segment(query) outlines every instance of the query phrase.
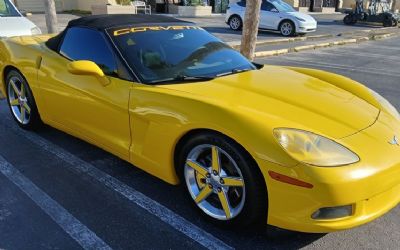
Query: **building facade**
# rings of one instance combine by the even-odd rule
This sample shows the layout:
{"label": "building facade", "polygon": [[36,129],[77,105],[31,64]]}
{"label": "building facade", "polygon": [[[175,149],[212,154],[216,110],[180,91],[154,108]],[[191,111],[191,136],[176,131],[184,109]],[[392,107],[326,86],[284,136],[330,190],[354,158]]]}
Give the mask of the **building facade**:
{"label": "building facade", "polygon": [[[57,11],[62,12],[60,11],[74,10],[91,11],[91,6],[97,4],[107,4],[109,0],[55,0]],[[43,0],[13,0],[16,5],[20,10],[24,10],[30,12],[43,12],[44,10],[44,4]]]}
{"label": "building facade", "polygon": [[[295,8],[305,12],[309,11],[318,12],[334,12],[339,9],[344,8],[352,8],[355,4],[355,0],[283,0]],[[55,0],[57,11],[76,10],[91,11],[91,6],[95,4],[106,4],[111,0]],[[13,0],[19,9],[31,12],[44,12],[44,5],[43,0]],[[236,2],[240,0],[196,0],[213,7],[213,13],[225,13],[229,2]],[[159,12],[165,12],[169,10],[165,6],[167,3],[172,4],[181,4],[182,0],[147,0],[147,3],[151,5],[153,9]],[[395,9],[400,9],[400,0],[392,0],[395,4]],[[365,6],[369,6],[367,2]]]}
{"label": "building facade", "polygon": [[[44,10],[44,2],[41,0],[12,0],[17,7],[18,9],[23,10],[30,12],[43,12]],[[60,11],[64,10],[63,9],[63,1],[61,0],[55,0],[57,10]]]}

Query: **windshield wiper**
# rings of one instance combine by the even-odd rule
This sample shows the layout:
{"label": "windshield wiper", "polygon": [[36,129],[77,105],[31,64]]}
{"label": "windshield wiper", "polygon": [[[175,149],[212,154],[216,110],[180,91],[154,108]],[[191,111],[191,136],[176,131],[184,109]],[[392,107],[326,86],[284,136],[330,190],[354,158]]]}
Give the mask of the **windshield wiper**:
{"label": "windshield wiper", "polygon": [[205,81],[209,81],[215,79],[215,77],[209,76],[192,76],[182,75],[178,75],[177,77],[159,80],[156,80],[149,83],[154,84],[167,83],[184,82],[194,82]]}
{"label": "windshield wiper", "polygon": [[246,69],[234,69],[228,72],[222,73],[217,75],[217,77],[225,76],[235,74],[244,72],[254,70],[250,68]]}

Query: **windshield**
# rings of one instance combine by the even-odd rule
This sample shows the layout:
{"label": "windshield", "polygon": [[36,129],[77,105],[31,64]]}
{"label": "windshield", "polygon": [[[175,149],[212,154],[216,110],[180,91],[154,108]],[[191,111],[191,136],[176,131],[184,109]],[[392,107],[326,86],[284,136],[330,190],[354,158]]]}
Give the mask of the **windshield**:
{"label": "windshield", "polygon": [[14,6],[11,4],[9,0],[0,0],[0,17],[19,16],[21,16]]}
{"label": "windshield", "polygon": [[286,3],[280,0],[274,0],[270,1],[275,7],[279,12],[295,12],[295,9],[294,11],[293,7]]}
{"label": "windshield", "polygon": [[255,66],[239,53],[201,28],[193,26],[151,26],[145,27],[113,28],[107,32],[115,43],[130,67],[136,71],[141,79],[145,83],[154,84],[171,80],[192,77],[204,78],[209,77],[216,77],[224,75],[237,73],[242,71],[255,69]]}

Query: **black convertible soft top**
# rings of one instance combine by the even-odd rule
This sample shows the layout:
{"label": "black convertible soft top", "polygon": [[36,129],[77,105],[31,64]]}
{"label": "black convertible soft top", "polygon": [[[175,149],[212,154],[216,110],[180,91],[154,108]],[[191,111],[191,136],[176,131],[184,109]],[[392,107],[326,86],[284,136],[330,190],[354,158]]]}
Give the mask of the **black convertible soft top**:
{"label": "black convertible soft top", "polygon": [[140,14],[136,15],[128,14],[116,14],[112,15],[95,15],[84,17],[70,21],[67,28],[70,27],[89,27],[94,29],[103,30],[113,27],[127,25],[132,25],[132,26],[157,23],[157,24],[164,23],[188,23],[188,22],[171,17],[160,15],[146,15]]}
{"label": "black convertible soft top", "polygon": [[46,43],[47,47],[55,51],[57,51],[65,33],[69,28],[74,27],[85,27],[100,30],[98,31],[103,31],[109,28],[128,25],[132,26],[145,25],[169,23],[181,23],[194,24],[189,22],[188,22],[171,17],[159,15],[129,14],[114,14],[110,15],[93,15],[71,20],[65,30],[58,35],[54,37],[49,39]]}

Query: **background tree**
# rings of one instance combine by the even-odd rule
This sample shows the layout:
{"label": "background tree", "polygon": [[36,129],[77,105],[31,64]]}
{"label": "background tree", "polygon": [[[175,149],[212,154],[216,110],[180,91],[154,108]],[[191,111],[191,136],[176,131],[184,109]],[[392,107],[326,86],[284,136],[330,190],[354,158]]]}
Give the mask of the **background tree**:
{"label": "background tree", "polygon": [[261,0],[251,0],[246,2],[246,9],[243,27],[240,52],[246,57],[250,60],[254,60],[254,54],[256,46],[257,39],[258,33],[259,21],[261,5]]}
{"label": "background tree", "polygon": [[58,24],[56,10],[56,8],[54,0],[44,0],[46,17],[46,23],[48,31],[48,33],[57,33],[58,31],[58,27],[57,29]]}

